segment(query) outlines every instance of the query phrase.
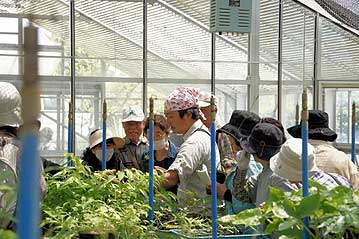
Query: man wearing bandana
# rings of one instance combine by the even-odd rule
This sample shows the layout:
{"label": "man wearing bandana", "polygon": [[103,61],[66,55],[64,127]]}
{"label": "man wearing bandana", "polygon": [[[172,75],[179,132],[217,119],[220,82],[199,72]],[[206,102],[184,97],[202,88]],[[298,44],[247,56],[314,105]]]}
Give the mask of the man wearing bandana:
{"label": "man wearing bandana", "polygon": [[[180,207],[187,207],[195,214],[205,213],[210,207],[210,200],[205,200],[208,196],[206,193],[206,186],[210,185],[211,161],[211,143],[209,129],[201,122],[200,117],[202,113],[199,108],[198,102],[199,90],[191,88],[180,87],[173,91],[166,99],[164,105],[164,111],[171,128],[174,133],[183,134],[184,142],[180,147],[175,161],[163,175],[165,180],[160,186],[167,188],[179,184],[177,196]],[[219,153],[216,147],[216,152],[217,166],[219,161]]]}

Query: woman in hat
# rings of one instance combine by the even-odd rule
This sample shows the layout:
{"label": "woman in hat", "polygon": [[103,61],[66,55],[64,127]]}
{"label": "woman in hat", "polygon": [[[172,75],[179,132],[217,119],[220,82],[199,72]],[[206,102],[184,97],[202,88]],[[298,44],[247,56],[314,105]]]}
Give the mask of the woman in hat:
{"label": "woman in hat", "polygon": [[[319,110],[309,110],[308,127],[308,133],[309,143],[314,146],[315,150],[316,162],[317,167],[327,173],[335,173],[341,175],[346,178],[353,186],[355,190],[359,191],[359,173],[356,166],[349,158],[344,152],[340,151],[331,144],[336,140],[337,136],[336,132],[329,128],[329,120],[328,115],[326,112]],[[301,138],[301,124],[287,129],[289,134],[295,138]]]}
{"label": "woman in hat", "polygon": [[[229,122],[221,128],[217,130],[217,133],[223,133],[227,135],[229,139],[234,155],[236,161],[238,161],[238,158],[242,149],[240,145],[240,140],[244,137],[249,136],[251,131],[256,124],[260,122],[260,117],[256,114],[252,112],[239,110],[235,110],[232,114]],[[232,196],[233,183],[233,179],[236,171],[237,166],[235,164],[234,167],[230,173],[227,176],[224,184],[217,183],[218,196],[225,201],[226,213],[229,214],[235,214],[243,210],[254,207],[253,203],[248,203],[239,201]],[[257,174],[261,171],[262,167],[260,164],[254,161],[253,156],[249,163],[249,164],[246,176],[249,177]]]}
{"label": "woman in hat", "polygon": [[[281,148],[280,152],[274,156],[270,160],[270,167],[273,172],[277,175],[288,180],[293,183],[302,183],[302,162],[301,158],[302,150],[302,140],[294,138],[287,141]],[[325,186],[330,187],[335,187],[341,185],[346,187],[351,188],[352,186],[345,177],[334,173],[326,173],[318,168],[316,164],[315,149],[312,145],[308,144],[308,168],[309,178]]]}
{"label": "woman in hat", "polygon": [[[84,165],[90,166],[92,171],[97,171],[102,170],[102,140],[103,142],[102,130],[96,129],[90,133],[89,142],[90,140],[90,146],[84,150],[83,154],[81,158]],[[114,152],[114,148],[120,148],[124,145],[124,141],[119,137],[107,136],[106,143],[106,169],[118,170],[122,170],[124,168],[123,164],[119,158],[118,153]]]}
{"label": "woman in hat", "polygon": [[[274,174],[270,168],[270,158],[279,152],[282,145],[285,139],[283,132],[273,124],[265,123],[258,123],[253,129],[248,137],[241,139],[240,143],[243,150],[240,157],[237,170],[233,180],[233,195],[238,200],[244,202],[254,203],[257,207],[267,200],[269,193],[269,186],[275,187],[284,191],[291,191],[297,189],[296,185],[291,184],[288,180],[281,178]],[[258,175],[246,178],[246,173],[248,169],[249,161],[249,155],[252,154],[255,160],[263,166],[263,170]]]}
{"label": "woman in hat", "polygon": [[[154,163],[155,167],[159,167],[163,169],[167,169],[171,166],[174,161],[176,157],[178,152],[178,148],[169,138],[170,131],[170,127],[165,116],[161,114],[154,114]],[[142,156],[139,164],[141,171],[148,172],[149,170],[149,153],[147,150]],[[144,131],[147,133],[147,138],[149,138],[149,119],[146,119]],[[177,195],[177,185],[174,186],[167,189]]]}

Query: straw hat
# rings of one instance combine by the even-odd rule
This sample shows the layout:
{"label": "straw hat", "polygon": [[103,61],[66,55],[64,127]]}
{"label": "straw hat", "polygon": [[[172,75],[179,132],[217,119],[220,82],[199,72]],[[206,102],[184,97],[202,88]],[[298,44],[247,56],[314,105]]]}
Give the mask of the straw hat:
{"label": "straw hat", "polygon": [[[301,156],[302,152],[302,139],[293,138],[287,140],[282,146],[280,152],[272,157],[270,160],[270,167],[273,172],[279,176],[289,180],[297,182],[302,181],[302,160]],[[309,177],[311,177],[315,172],[319,170],[315,163],[315,150],[312,145],[308,144],[308,165]]]}
{"label": "straw hat", "polygon": [[21,97],[18,91],[15,86],[9,83],[5,82],[0,82],[0,127],[3,126],[11,126],[16,127],[22,124],[21,113]]}
{"label": "straw hat", "polygon": [[[102,130],[98,129],[100,130],[96,130],[91,133],[89,138],[90,144],[90,149],[94,148],[95,146],[103,142]],[[111,139],[113,139],[116,148],[123,148],[123,147],[125,143],[123,139],[119,137],[109,135],[108,133],[106,136],[106,140]]]}

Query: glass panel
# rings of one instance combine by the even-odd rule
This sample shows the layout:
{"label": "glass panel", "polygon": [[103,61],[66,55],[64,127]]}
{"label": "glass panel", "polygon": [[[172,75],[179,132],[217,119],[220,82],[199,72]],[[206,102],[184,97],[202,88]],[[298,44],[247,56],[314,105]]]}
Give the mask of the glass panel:
{"label": "glass panel", "polygon": [[0,17],[0,27],[1,25],[0,33],[3,32],[10,32],[17,33],[18,31],[18,19],[16,18],[12,18]]}
{"label": "glass panel", "polygon": [[0,43],[3,44],[18,44],[18,35],[10,34],[1,34],[0,32]]}

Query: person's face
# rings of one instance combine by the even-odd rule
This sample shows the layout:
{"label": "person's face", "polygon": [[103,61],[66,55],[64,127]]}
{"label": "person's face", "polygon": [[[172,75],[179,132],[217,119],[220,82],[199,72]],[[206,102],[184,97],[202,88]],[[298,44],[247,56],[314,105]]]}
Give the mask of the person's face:
{"label": "person's face", "polygon": [[[91,149],[91,151],[95,154],[96,151],[98,150],[102,150],[102,143],[98,144],[96,146]],[[106,149],[114,149],[115,147],[116,146],[112,143],[106,143]]]}
{"label": "person's face", "polygon": [[169,111],[165,113],[167,120],[168,124],[170,125],[173,132],[176,133],[183,134],[187,132],[188,128],[188,122],[191,117],[191,115],[190,113],[186,113],[183,118],[180,117],[179,112],[175,111]]}
{"label": "person's face", "polygon": [[237,152],[243,149],[237,144],[237,143],[234,137],[230,135],[228,135],[228,136],[232,150],[233,152]]}
{"label": "person's face", "polygon": [[144,122],[130,121],[126,122],[123,122],[123,127],[125,131],[125,133],[128,139],[132,142],[137,143],[140,139],[143,134],[144,124]]}
{"label": "person's face", "polygon": [[[168,136],[165,131],[162,130],[159,126],[155,125],[154,128],[154,141],[156,141],[164,139],[168,139]],[[146,133],[147,133],[147,137],[149,140],[149,128]]]}

